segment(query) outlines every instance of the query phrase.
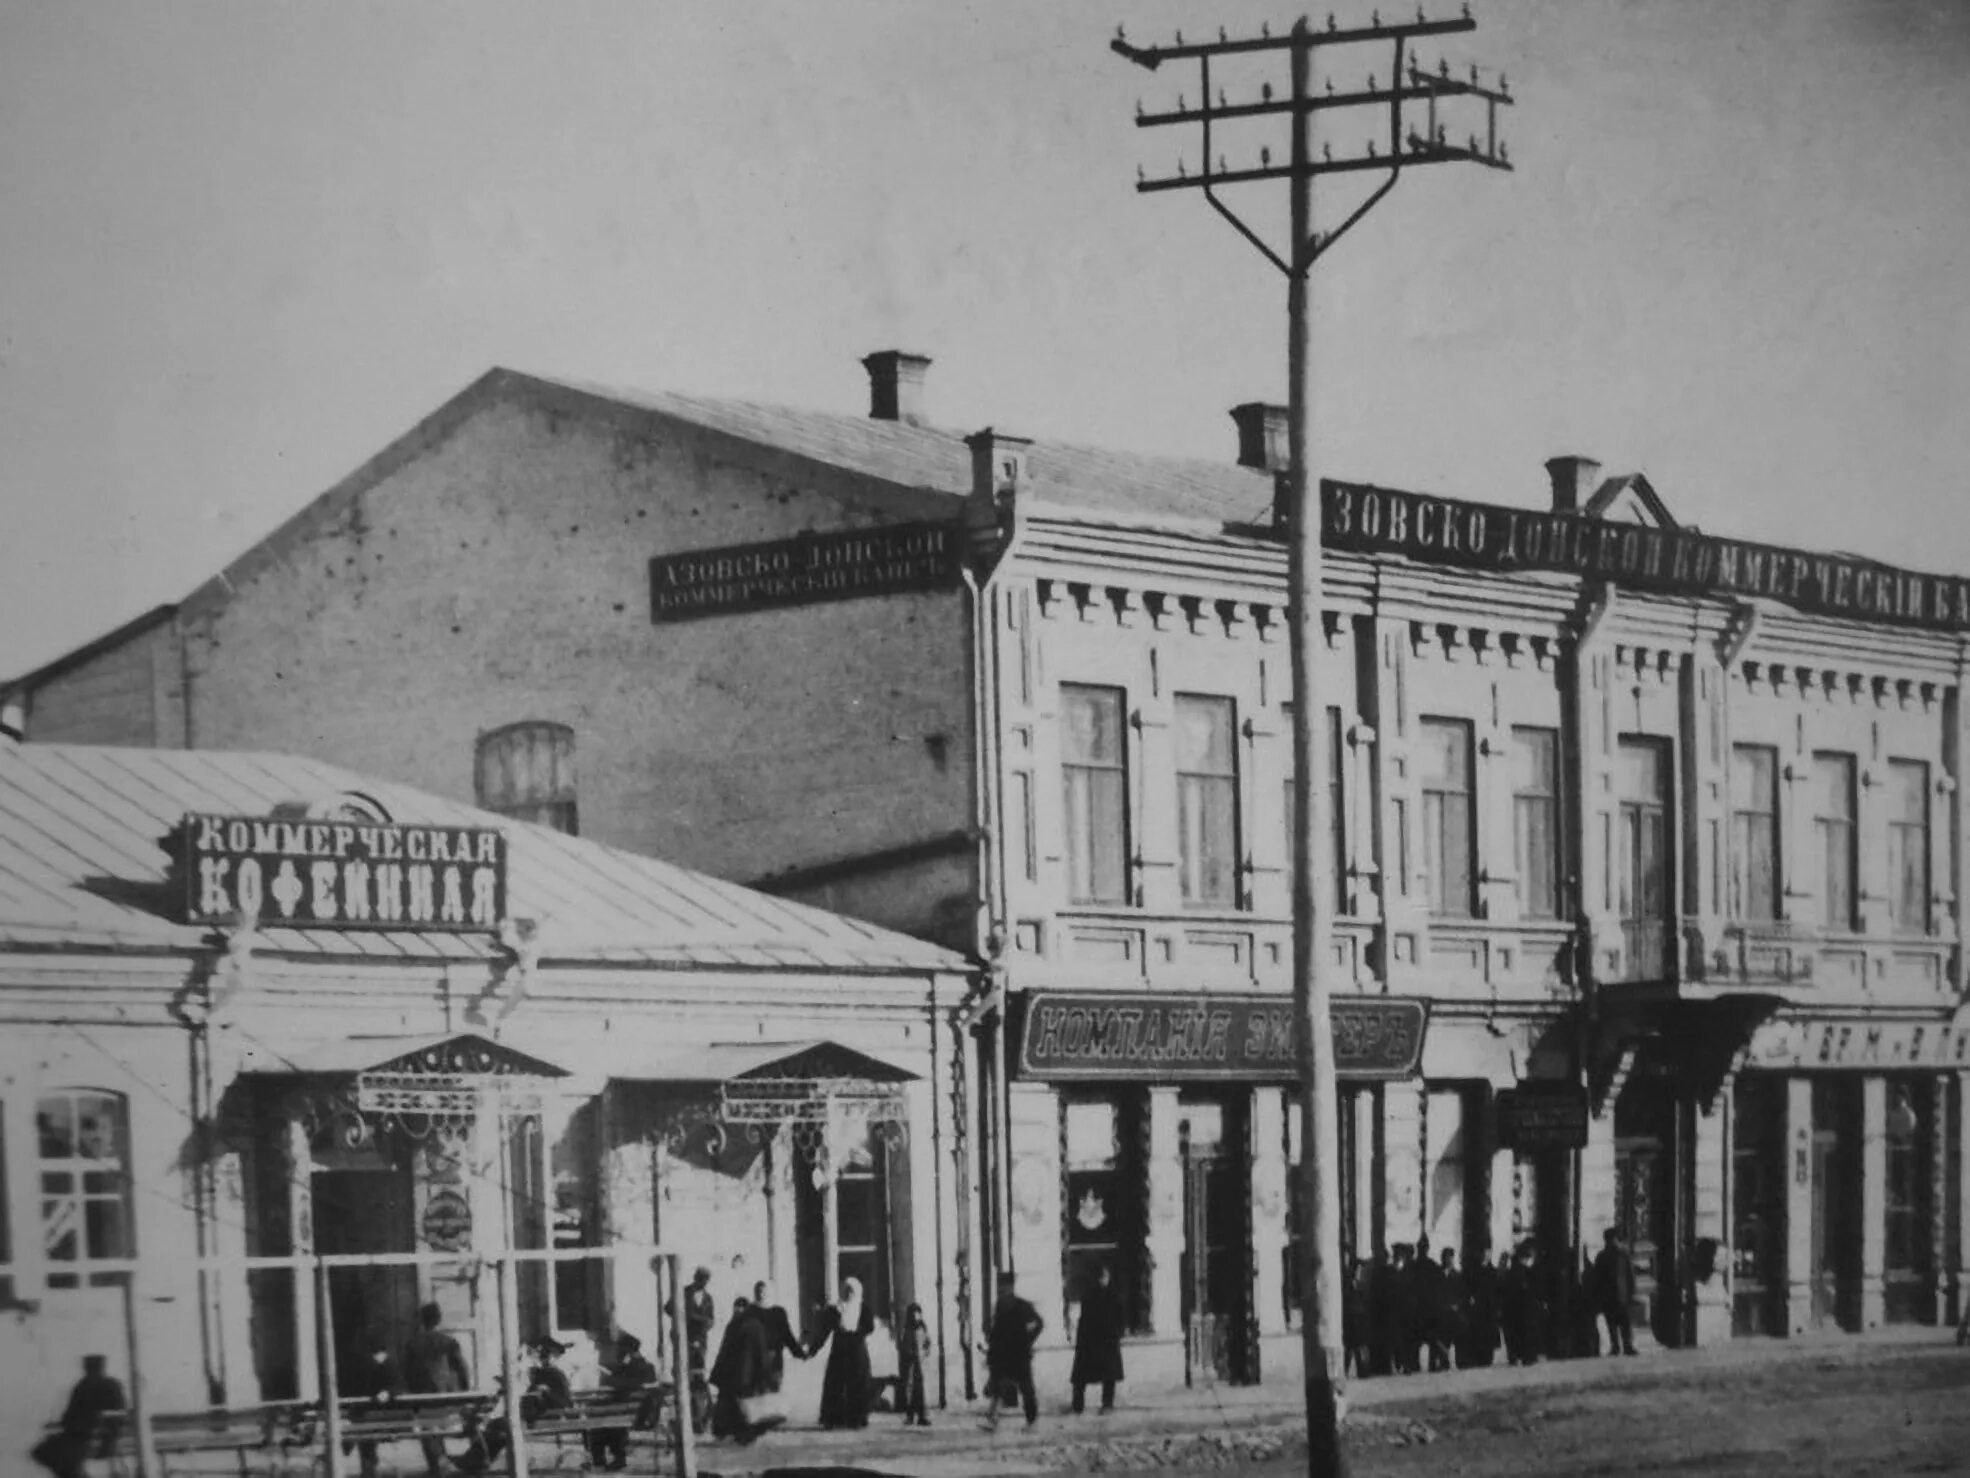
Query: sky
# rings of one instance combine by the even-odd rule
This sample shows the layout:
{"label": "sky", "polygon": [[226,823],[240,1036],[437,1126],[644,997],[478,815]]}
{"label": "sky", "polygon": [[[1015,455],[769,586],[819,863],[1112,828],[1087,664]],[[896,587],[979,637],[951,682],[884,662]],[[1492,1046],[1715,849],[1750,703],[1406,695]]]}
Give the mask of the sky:
{"label": "sky", "polygon": [[[863,354],[892,347],[930,354],[927,411],[937,425],[1206,458],[1234,456],[1233,404],[1285,398],[1285,280],[1193,191],[1138,195],[1136,173],[1198,167],[1184,130],[1136,128],[1134,110],[1198,97],[1193,66],[1143,72],[1108,49],[1118,22],[1134,42],[1286,28],[1300,12],[1246,0],[989,0],[747,0],[414,0],[0,2],[0,677],[18,674],[191,589],[490,367],[863,414]],[[1675,516],[1715,533],[1860,553],[1924,570],[1970,573],[1970,0],[1472,0],[1477,30],[1423,51],[1510,81],[1509,173],[1460,164],[1413,170],[1315,269],[1315,472],[1504,504],[1545,501],[1547,457],[1575,453],[1648,478]],[[1382,49],[1334,48],[1319,63],[1344,88],[1387,64]],[[1221,73],[1232,99],[1286,83],[1282,58]],[[1233,192],[1230,202],[1276,232],[1281,186]],[[1353,208],[1363,176],[1319,182],[1322,224]],[[1228,145],[1236,166],[1270,139],[1250,130]],[[1334,123],[1336,155],[1360,143],[1358,124]],[[1366,21],[1371,4],[1337,0],[1340,22]],[[1446,109],[1453,139],[1482,120]]]}

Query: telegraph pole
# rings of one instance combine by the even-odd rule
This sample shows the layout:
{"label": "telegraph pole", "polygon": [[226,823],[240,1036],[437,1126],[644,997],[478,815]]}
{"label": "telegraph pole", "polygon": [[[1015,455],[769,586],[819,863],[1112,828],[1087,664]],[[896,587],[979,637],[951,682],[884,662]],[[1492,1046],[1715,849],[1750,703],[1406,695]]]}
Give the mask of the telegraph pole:
{"label": "telegraph pole", "polygon": [[[1293,971],[1302,1114],[1299,1271],[1309,1473],[1314,1478],[1344,1478],[1349,1470],[1340,1437],[1342,1381],[1339,1159],[1336,1078],[1331,1029],[1327,913],[1335,895],[1325,850],[1324,717],[1314,670],[1321,641],[1319,602],[1321,574],[1320,513],[1311,495],[1310,273],[1314,262],[1390,191],[1406,166],[1463,161],[1509,170],[1509,157],[1497,131],[1497,109],[1512,102],[1502,75],[1495,86],[1452,78],[1445,62],[1432,74],[1416,64],[1411,47],[1416,40],[1476,29],[1467,6],[1458,17],[1384,25],[1377,12],[1367,27],[1338,28],[1331,14],[1318,32],[1302,16],[1287,35],[1229,39],[1221,29],[1215,42],[1136,47],[1118,30],[1112,50],[1151,71],[1172,60],[1196,60],[1200,70],[1199,105],[1152,113],[1138,109],[1137,126],[1196,125],[1201,129],[1201,169],[1193,175],[1180,163],[1174,176],[1138,180],[1139,193],[1194,188],[1288,279],[1289,464],[1274,520],[1285,524],[1289,554],[1289,625],[1293,691]],[[1275,102],[1269,83],[1256,101],[1232,103],[1212,85],[1212,59],[1283,50],[1290,54],[1290,95]],[[1213,125],[1284,114],[1292,129],[1287,164],[1276,166],[1262,147],[1257,165],[1232,169],[1213,148]],[[1386,156],[1370,141],[1359,156],[1335,159],[1326,147],[1316,156],[1313,124],[1320,111],[1363,107],[1388,109]],[[1314,92],[1312,73],[1316,48],[1375,43],[1393,47],[1385,86],[1371,72],[1360,90]],[[1277,250],[1223,201],[1220,188],[1281,179],[1289,184],[1289,240]],[[1332,231],[1315,232],[1312,180],[1319,174],[1380,170],[1384,179]],[[1485,109],[1485,135],[1454,146],[1438,116],[1440,102],[1475,98]],[[1412,106],[1423,110],[1423,131],[1413,126]]]}

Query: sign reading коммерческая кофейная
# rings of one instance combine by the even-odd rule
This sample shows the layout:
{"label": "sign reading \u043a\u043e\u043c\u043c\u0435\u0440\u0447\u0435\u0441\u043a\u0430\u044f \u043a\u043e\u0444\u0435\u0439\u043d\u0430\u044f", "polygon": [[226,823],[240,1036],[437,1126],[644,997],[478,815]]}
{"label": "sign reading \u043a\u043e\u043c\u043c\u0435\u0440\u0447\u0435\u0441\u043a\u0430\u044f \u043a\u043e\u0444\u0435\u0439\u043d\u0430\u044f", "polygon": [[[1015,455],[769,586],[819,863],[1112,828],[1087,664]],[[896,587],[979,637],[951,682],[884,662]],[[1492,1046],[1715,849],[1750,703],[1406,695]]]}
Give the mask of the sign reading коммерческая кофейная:
{"label": "sign reading \u043a\u043e\u043c\u043c\u0435\u0440\u0447\u0435\u0441\u043a\u0430\u044f \u043a\u043e\u0444\u0435\u0439\u043d\u0430\u044f", "polygon": [[1592,577],[1624,587],[1680,595],[1773,599],[1805,613],[1955,632],[1970,631],[1970,580],[1906,571],[1851,556],[1812,553],[1706,535],[1684,529],[1661,529],[1566,514],[1449,499],[1364,485],[1322,482],[1322,544],[1324,548],[1368,554],[1397,554],[1425,562],[1489,571],[1533,570]]}
{"label": "sign reading \u043a\u043e\u043c\u043c\u0435\u0440\u0447\u0435\u0441\u043a\u0430\u044f \u043a\u043e\u0444\u0435\u0439\u043d\u0430\u044f", "polygon": [[243,913],[265,926],[428,930],[453,932],[497,930],[505,910],[507,838],[495,828],[192,814],[182,826],[186,922],[231,924]]}

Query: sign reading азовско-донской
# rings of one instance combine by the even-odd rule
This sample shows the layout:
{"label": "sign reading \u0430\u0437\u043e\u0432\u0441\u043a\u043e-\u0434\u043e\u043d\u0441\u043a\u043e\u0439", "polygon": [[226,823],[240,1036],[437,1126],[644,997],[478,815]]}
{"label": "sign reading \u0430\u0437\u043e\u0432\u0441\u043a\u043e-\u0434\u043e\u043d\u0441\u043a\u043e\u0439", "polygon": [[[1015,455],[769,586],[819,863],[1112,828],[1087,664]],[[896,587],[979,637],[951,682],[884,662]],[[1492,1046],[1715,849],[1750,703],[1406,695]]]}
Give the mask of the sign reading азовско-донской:
{"label": "sign reading \u0430\u0437\u043e\u0432\u0441\u043a\u043e-\u0434\u043e\u043d\u0441\u043a\u043e\u0439", "polygon": [[[1022,1076],[1040,1080],[1132,1076],[1284,1082],[1297,1073],[1293,1001],[1286,997],[1184,993],[1079,993],[1035,992],[1024,998],[1017,1062]],[[1333,999],[1330,1014],[1337,1074],[1351,1079],[1393,1079],[1413,1076],[1419,1066],[1428,1008],[1423,1000],[1387,997]]]}
{"label": "sign reading \u0430\u0437\u043e\u0432\u0441\u043a\u043e-\u0434\u043e\u043d\u0441\u043a\u043e\u0439", "polygon": [[1769,598],[1806,613],[1950,631],[1970,631],[1970,580],[1905,571],[1850,556],[1811,553],[1672,529],[1657,529],[1572,515],[1448,499],[1370,486],[1328,481],[1322,484],[1322,544],[1326,548],[1372,554],[1397,554],[1428,562],[1485,570],[1535,570],[1588,576],[1620,586],[1683,595]]}
{"label": "sign reading \u0430\u0437\u043e\u0432\u0441\u043a\u043e-\u0434\u043e\u043d\u0441\u043a\u043e\u0439", "polygon": [[784,540],[702,550],[650,560],[652,621],[660,623],[705,616],[950,586],[957,584],[957,529],[950,524],[913,524],[802,535]]}
{"label": "sign reading \u0430\u0437\u043e\u0432\u0441\u043a\u043e-\u0434\u043e\u043d\u0441\u043a\u043e\u0439", "polygon": [[505,910],[506,837],[497,829],[193,814],[183,823],[187,921],[228,924],[244,913],[264,925],[469,931],[496,930]]}

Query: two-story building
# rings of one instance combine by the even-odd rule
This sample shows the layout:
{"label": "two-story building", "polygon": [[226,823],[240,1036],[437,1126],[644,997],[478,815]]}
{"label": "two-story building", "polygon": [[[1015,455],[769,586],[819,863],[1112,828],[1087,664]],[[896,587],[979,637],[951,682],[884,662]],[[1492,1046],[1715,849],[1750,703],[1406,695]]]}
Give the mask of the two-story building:
{"label": "two-story building", "polygon": [[[966,1011],[971,1045],[951,1066],[952,1161],[985,1264],[1016,1268],[1060,1362],[1089,1264],[1117,1273],[1140,1377],[1296,1378],[1288,813],[1291,714],[1284,545],[1272,507],[1284,436],[1275,408],[1238,407],[1238,456],[1194,462],[937,429],[924,416],[924,358],[874,354],[868,419],[489,375],[188,598],[13,685],[29,737],[291,747],[664,856],[962,948],[987,969]],[[1322,488],[1321,726],[1326,743],[1345,1242],[1355,1255],[1422,1240],[1476,1259],[1532,1238],[1564,1265],[1615,1225],[1636,1249],[1645,1319],[1665,1341],[1943,1317],[1966,1278],[1960,935],[1963,584],[1855,560],[1716,539],[1679,526],[1648,482],[1559,457],[1536,503],[1486,504],[1334,482]],[[951,1269],[975,1327],[970,1267]]]}

